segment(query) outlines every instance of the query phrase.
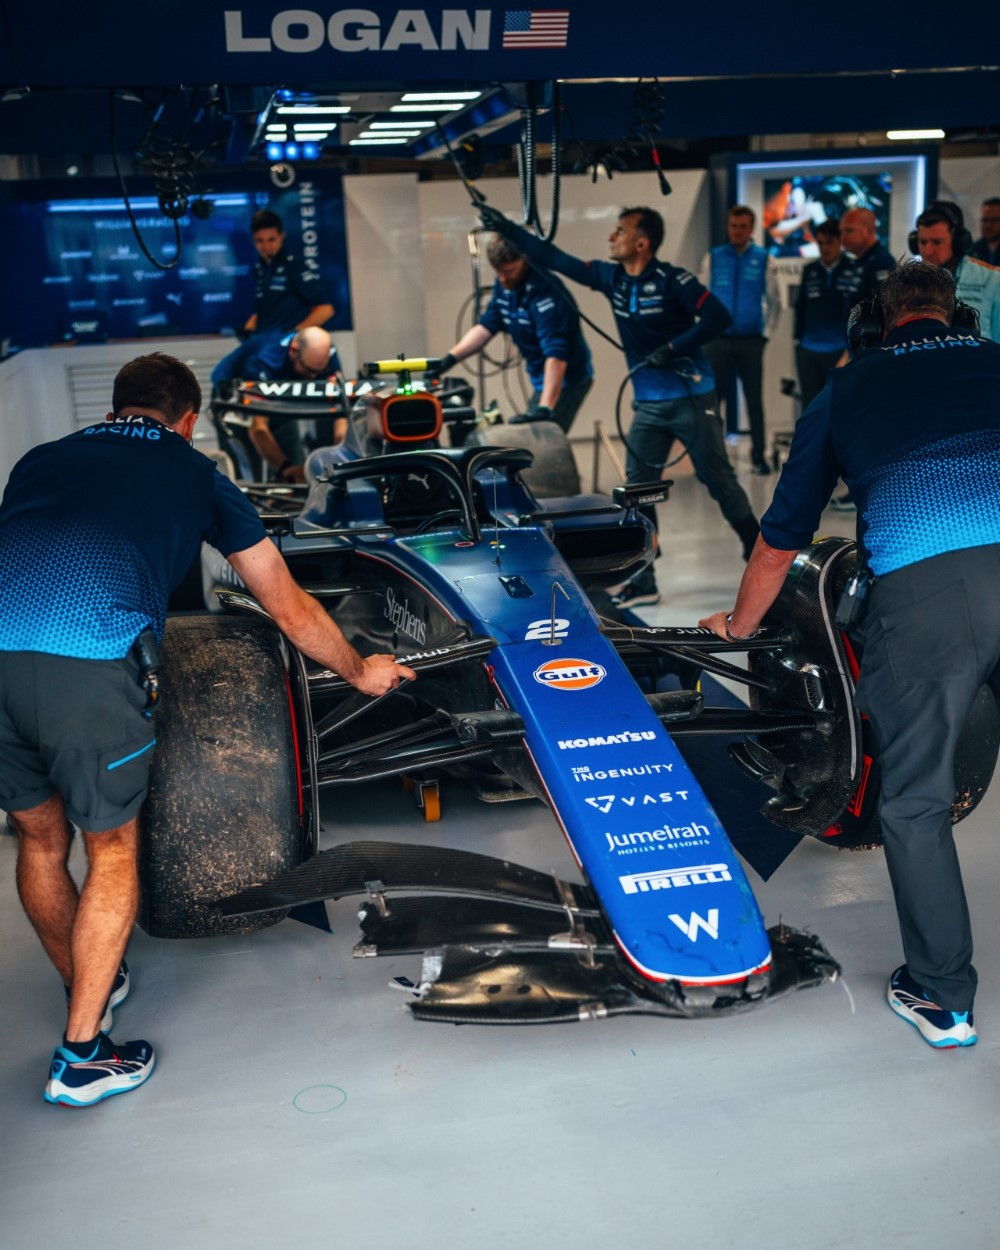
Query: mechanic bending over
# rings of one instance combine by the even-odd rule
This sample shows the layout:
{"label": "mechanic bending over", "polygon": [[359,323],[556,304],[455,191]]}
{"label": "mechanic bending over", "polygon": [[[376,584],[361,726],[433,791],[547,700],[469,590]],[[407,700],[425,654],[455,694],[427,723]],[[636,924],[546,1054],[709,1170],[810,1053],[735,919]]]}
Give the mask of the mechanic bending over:
{"label": "mechanic bending over", "polygon": [[906,962],[891,975],[886,993],[890,1007],[935,1047],[971,1046],[976,1040],[972,1011],[976,986],[970,921],[951,825],[956,741],[983,683],[1000,696],[1000,345],[950,328],[956,302],[954,279],[944,268],[913,262],[893,268],[879,291],[885,338],[835,373],[801,419],[732,612],[715,614],[700,623],[730,641],[751,638],[777,595],[800,548],[810,542],[839,473],[857,502],[862,553],[875,579],[862,629],[863,655],[855,706],[869,717],[879,745],[882,774],[879,812]]}
{"label": "mechanic bending over", "polygon": [[[327,331],[317,326],[288,334],[275,333],[260,335],[246,341],[220,361],[212,371],[211,378],[214,388],[240,380],[316,379],[341,376],[342,372],[338,354]],[[253,415],[249,431],[250,440],[263,461],[270,466],[277,480],[284,482],[303,482],[305,451],[298,422],[294,418]],[[346,430],[346,418],[339,418],[334,422],[333,437],[335,443],[342,439]]]}
{"label": "mechanic bending over", "polygon": [[580,328],[580,317],[571,295],[557,278],[532,273],[528,263],[509,241],[498,235],[488,245],[487,256],[497,276],[489,303],[478,322],[442,357],[442,372],[465,358],[482,351],[497,332],[505,331],[522,355],[533,389],[525,415],[513,419],[512,423],[525,420],[552,420],[567,433],[593,382],[590,352]]}
{"label": "mechanic bending over", "polygon": [[[320,605],[296,585],[254,510],[237,487],[189,445],[202,399],[196,378],[183,363],[160,352],[130,361],[114,379],[113,413],[103,422],[32,450],[12,469],[0,509],[0,805],[7,811],[18,837],[17,883],[22,905],[67,988],[68,1020],[62,1043],[54,1050],[45,1100],[80,1107],[135,1088],[152,1074],[155,1053],[147,1041],[111,1042],[112,1009],[129,993],[129,975],[122,956],[137,913],[139,810],[145,797],[155,732],[141,680],[140,656],[163,638],[168,594],[182,579],[204,539],[218,548],[293,644],[367,694],[377,696],[416,674],[384,654],[362,659]],[[80,826],[90,868],[80,893],[66,869],[73,835],[70,821]]]}
{"label": "mechanic bending over", "polygon": [[[611,303],[632,378],[634,418],[627,437],[627,480],[634,483],[659,478],[675,438],[684,443],[695,471],[741,540],[745,558],[749,557],[760,528],[727,457],[713,391],[715,378],[701,347],[731,324],[727,309],[691,273],[655,257],[664,233],[662,217],[650,208],[624,208],[609,239],[609,261],[584,262],[535,237],[486,204],[479,207],[484,225],[511,240],[531,263],[555,271],[604,294]],[[651,567],[645,570],[612,597],[623,608],[659,602],[659,595]]]}

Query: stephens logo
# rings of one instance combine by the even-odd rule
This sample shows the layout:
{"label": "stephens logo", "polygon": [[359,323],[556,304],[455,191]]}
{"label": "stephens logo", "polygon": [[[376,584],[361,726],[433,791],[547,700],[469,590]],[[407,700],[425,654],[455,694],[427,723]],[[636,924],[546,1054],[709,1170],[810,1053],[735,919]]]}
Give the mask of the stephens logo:
{"label": "stephens logo", "polygon": [[577,691],[589,688],[599,683],[607,675],[604,667],[589,660],[565,657],[548,661],[534,671],[534,679],[542,685],[557,689]]}
{"label": "stephens logo", "polygon": [[407,637],[412,639],[422,646],[426,639],[426,625],[416,614],[412,612],[407,599],[398,600],[392,587],[387,587],[384,615],[392,624],[395,630]]}

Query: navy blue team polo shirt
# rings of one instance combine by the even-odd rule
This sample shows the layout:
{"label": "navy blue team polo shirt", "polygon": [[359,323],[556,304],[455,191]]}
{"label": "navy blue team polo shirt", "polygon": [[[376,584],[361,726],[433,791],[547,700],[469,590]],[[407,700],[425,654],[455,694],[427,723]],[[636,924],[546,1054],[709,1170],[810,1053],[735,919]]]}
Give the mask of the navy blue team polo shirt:
{"label": "navy blue team polo shirt", "polygon": [[545,359],[553,358],[567,362],[564,389],[592,375],[590,352],[580,330],[579,315],[571,295],[556,278],[540,278],[530,274],[522,286],[514,290],[506,290],[499,281],[495,283],[490,301],[478,322],[493,334],[506,330],[522,355],[532,386],[540,392],[543,388]]}
{"label": "navy blue team polo shirt", "polygon": [[162,641],[169,592],[181,582],[205,539],[225,556],[254,546],[266,536],[260,518],[238,488],[172,429],[150,418],[134,417],[93,425],[57,441],[34,448],[12,470],[0,508],[0,650],[41,652],[84,659],[109,660],[126,657],[137,636],[149,626]]}
{"label": "navy blue team polo shirt", "polygon": [[318,272],[283,249],[267,263],[260,259],[254,265],[256,326],[256,333],[272,331],[284,332],[294,328],[317,305],[329,302],[323,295]]}
{"label": "navy blue team polo shirt", "polygon": [[894,329],[880,345],[862,353],[846,367],[837,370],[800,420],[771,505],[759,524],[766,543],[780,550],[794,550],[810,543],[839,475],[844,479],[857,506],[860,536],[871,570],[878,576],[945,552],[1000,542],[1000,344],[956,331],[933,319],[916,319]]}
{"label": "navy blue team polo shirt", "polygon": [[[635,397],[640,401],[660,401],[713,392],[715,383],[713,371],[701,348],[724,331],[732,322],[724,305],[688,271],[653,258],[639,275],[630,276],[619,262],[582,261],[541,240],[519,227],[510,227],[508,233],[516,248],[532,262],[553,270],[580,284],[602,292],[610,301],[630,369],[637,369],[632,378]],[[652,368],[641,364],[652,351],[671,342],[679,359],[675,368]]]}

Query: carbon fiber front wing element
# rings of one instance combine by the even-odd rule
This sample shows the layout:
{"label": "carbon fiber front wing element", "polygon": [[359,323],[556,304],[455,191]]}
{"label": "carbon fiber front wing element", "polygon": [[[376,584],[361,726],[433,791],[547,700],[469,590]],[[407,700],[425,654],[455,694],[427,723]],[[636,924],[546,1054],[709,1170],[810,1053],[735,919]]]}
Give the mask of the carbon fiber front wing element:
{"label": "carbon fiber front wing element", "polygon": [[249,888],[219,903],[222,914],[236,915],[351,895],[367,895],[358,912],[363,936],[353,952],[358,957],[424,952],[423,967],[411,1009],[418,1019],[457,1023],[530,1024],[601,1018],[625,1013],[704,1018],[743,1011],[787,992],[835,979],[841,970],[816,937],[781,925],[768,930],[773,961],[766,971],[726,984],[699,984],[651,980],[637,972],[620,953],[593,890],[536,870],[472,852],[368,841],[348,844],[324,852],[270,882]]}

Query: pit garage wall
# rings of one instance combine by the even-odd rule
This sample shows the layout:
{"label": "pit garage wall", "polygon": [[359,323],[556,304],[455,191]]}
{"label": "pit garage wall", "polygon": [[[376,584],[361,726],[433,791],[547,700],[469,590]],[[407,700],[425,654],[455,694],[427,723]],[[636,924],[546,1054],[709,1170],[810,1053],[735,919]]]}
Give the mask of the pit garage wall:
{"label": "pit garage wall", "polygon": [[[418,182],[413,174],[344,179],[355,332],[337,335],[337,345],[349,376],[361,361],[382,356],[444,353],[457,337],[456,317],[474,286],[467,236],[479,220],[458,182]],[[121,364],[142,352],[165,350],[188,361],[205,386],[213,364],[236,345],[234,340],[209,337],[194,339],[142,339],[130,343],[26,350],[0,364],[0,480],[5,481],[12,464],[32,446],[102,418],[108,407],[114,373]],[[709,243],[708,181],[704,171],[670,171],[673,194],[664,200],[652,174],[622,174],[593,183],[588,176],[563,179],[558,245],[584,258],[604,257],[606,239],[622,206],[649,203],[664,213],[667,227],[663,258],[697,272]],[[585,483],[590,479],[589,437],[597,418],[613,434],[615,396],[625,369],[622,355],[588,329],[597,378],[572,431]],[[941,162],[941,193],[962,203],[974,231],[980,200],[1000,190],[1000,164],[992,157]],[[793,401],[780,394],[780,379],[794,377],[790,312],[785,310],[765,358],[765,405],[770,431],[791,427],[794,417]],[[520,210],[515,179],[478,182],[489,202],[518,219]],[[508,374],[510,397],[498,375],[485,380],[485,396],[509,416],[521,406],[522,392],[516,378]],[[582,310],[612,335],[615,329],[605,298],[570,284]],[[540,179],[543,217],[549,207],[548,179]],[[615,481],[605,459],[601,485],[607,489]],[[483,255],[480,268],[482,284],[489,285],[491,272]],[[902,254],[906,241],[892,239],[892,250]],[[624,403],[624,420],[629,419],[628,394]]]}

